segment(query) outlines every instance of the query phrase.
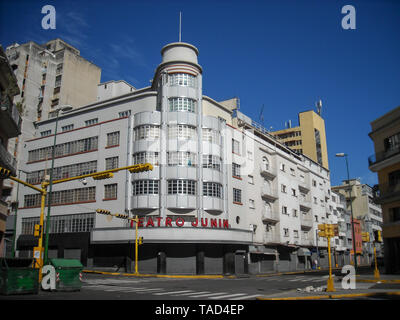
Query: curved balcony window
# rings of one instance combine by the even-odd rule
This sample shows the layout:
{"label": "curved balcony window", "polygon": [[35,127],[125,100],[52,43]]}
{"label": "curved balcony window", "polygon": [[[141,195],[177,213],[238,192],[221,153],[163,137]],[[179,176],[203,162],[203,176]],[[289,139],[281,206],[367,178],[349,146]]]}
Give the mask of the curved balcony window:
{"label": "curved balcony window", "polygon": [[223,188],[221,184],[212,182],[203,182],[203,196],[207,196],[214,197],[222,199],[223,192]]}
{"label": "curved balcony window", "polygon": [[213,155],[204,155],[203,153],[202,158],[202,167],[205,168],[215,169],[216,170],[221,171],[221,158],[217,156]]}
{"label": "curved balcony window", "polygon": [[160,129],[158,125],[142,125],[135,128],[134,131],[135,141],[145,139],[154,140],[159,139],[160,135]]}
{"label": "curved balcony window", "polygon": [[133,195],[144,195],[159,194],[159,181],[157,180],[137,180],[132,183],[133,189]]}
{"label": "curved balcony window", "polygon": [[169,152],[168,155],[168,165],[171,166],[178,166],[176,165],[183,166],[196,166],[196,154],[191,152],[188,152],[179,151],[175,152]]}
{"label": "curved balcony window", "polygon": [[188,125],[170,125],[169,127],[169,131],[168,133],[169,139],[190,140],[195,140],[197,135],[196,128],[196,127]]}
{"label": "curved balcony window", "polygon": [[220,133],[216,130],[208,128],[203,128],[202,131],[202,140],[207,142],[219,144],[220,142]]}
{"label": "curved balcony window", "polygon": [[169,111],[173,112],[176,111],[182,111],[195,112],[196,108],[196,101],[193,99],[188,98],[184,97],[175,97],[169,99]]}
{"label": "curved balcony window", "polygon": [[168,180],[168,194],[175,194],[192,195],[196,195],[196,181],[194,180],[187,180],[181,179],[179,180]]}
{"label": "curved balcony window", "polygon": [[196,86],[196,77],[190,74],[182,73],[175,73],[169,75],[169,80],[170,86],[187,86],[195,88]]}
{"label": "curved balcony window", "polygon": [[159,165],[159,152],[140,152],[133,154],[133,164],[135,165],[137,164],[150,163],[154,166],[155,165]]}

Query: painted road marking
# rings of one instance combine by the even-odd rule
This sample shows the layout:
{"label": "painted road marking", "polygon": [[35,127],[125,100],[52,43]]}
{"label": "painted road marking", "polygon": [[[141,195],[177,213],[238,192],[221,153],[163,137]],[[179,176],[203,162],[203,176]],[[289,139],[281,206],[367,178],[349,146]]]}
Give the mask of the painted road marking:
{"label": "painted road marking", "polygon": [[246,293],[235,293],[237,294],[222,295],[223,296],[212,297],[209,299],[222,299],[231,297],[240,296],[246,295]]}
{"label": "painted road marking", "polygon": [[219,292],[219,293],[203,294],[197,295],[197,294],[193,296],[189,296],[194,298],[201,297],[207,297],[219,295],[228,293],[226,292]]}
{"label": "painted road marking", "polygon": [[166,292],[158,293],[154,293],[154,295],[165,295],[169,294],[171,295],[177,293],[193,292],[193,290],[184,290],[180,291],[176,291]]}

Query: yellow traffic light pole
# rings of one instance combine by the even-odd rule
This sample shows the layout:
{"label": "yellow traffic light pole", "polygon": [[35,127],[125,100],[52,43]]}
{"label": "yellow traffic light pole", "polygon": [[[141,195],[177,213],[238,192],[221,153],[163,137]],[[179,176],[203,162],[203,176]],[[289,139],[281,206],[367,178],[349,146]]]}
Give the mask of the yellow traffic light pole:
{"label": "yellow traffic light pole", "polygon": [[332,292],[336,291],[334,287],[334,283],[332,275],[331,258],[331,248],[330,243],[331,237],[329,236],[327,236],[328,246],[328,251],[329,269],[329,277],[327,283],[327,292]]}
{"label": "yellow traffic light pole", "polygon": [[317,226],[320,231],[318,234],[319,236],[327,238],[328,244],[328,251],[329,271],[329,277],[327,281],[327,287],[326,291],[329,292],[335,292],[334,283],[332,275],[331,256],[331,246],[330,248],[331,242],[331,237],[334,237],[335,235],[338,231],[337,225],[329,224],[321,224]]}
{"label": "yellow traffic light pole", "polygon": [[[43,255],[44,251],[47,251],[48,245],[48,230],[46,234],[45,248],[43,248],[43,238],[44,232],[43,228],[44,224],[44,215],[45,201],[47,193],[47,188],[50,183],[47,181],[41,182],[41,188],[39,188],[15,177],[10,175],[10,170],[0,167],[0,179],[10,179],[18,183],[20,183],[41,193],[41,200],[40,223],[40,232],[38,240],[38,246],[34,248],[35,267],[39,269],[39,282],[41,282],[42,277],[41,270],[43,266]],[[132,173],[140,172],[144,171],[153,170],[153,166],[149,163],[144,164],[139,164],[97,172],[92,173],[53,181],[52,184],[57,184],[70,181],[82,179],[89,177],[93,177],[95,180],[100,179],[112,178],[114,172],[117,172],[123,170],[128,170]],[[49,225],[49,221],[47,221],[47,225]]]}
{"label": "yellow traffic light pole", "polygon": [[138,224],[139,220],[137,215],[133,218],[129,218],[128,215],[115,213],[117,214],[110,214],[112,213],[108,210],[102,209],[97,209],[96,212],[100,214],[103,214],[117,217],[118,218],[130,220],[135,222],[135,275],[139,275],[138,268],[138,246],[143,243],[142,242],[140,237],[140,244],[139,241],[138,234]]}

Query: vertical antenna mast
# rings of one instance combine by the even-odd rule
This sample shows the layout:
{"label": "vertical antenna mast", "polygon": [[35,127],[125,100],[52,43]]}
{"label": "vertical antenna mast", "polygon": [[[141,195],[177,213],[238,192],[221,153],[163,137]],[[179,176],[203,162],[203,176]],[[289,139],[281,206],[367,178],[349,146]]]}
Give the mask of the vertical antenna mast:
{"label": "vertical antenna mast", "polygon": [[181,17],[182,15],[180,11],[179,25],[179,42],[181,42]]}

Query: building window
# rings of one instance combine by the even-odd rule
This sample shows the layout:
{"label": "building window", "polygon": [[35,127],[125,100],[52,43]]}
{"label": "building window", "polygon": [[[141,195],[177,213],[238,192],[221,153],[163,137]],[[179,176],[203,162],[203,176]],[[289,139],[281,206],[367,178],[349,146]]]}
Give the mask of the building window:
{"label": "building window", "polygon": [[292,188],[291,191],[292,189],[292,196],[297,197],[296,191],[297,190]]}
{"label": "building window", "polygon": [[196,112],[195,108],[196,106],[196,101],[193,99],[182,97],[176,97],[174,98],[170,98],[169,101],[169,111],[172,112],[177,111],[181,111]]}
{"label": "building window", "polygon": [[69,124],[71,125],[62,126],[62,132],[65,132],[70,131],[74,129],[74,125],[73,124]]}
{"label": "building window", "polygon": [[255,201],[253,199],[249,199],[249,208],[254,209],[255,209]]}
{"label": "building window", "polygon": [[232,152],[236,154],[240,155],[240,145],[239,141],[238,141],[234,139],[232,139]]}
{"label": "building window", "polygon": [[195,140],[197,136],[196,127],[188,125],[171,125],[169,126],[168,135],[169,139],[188,140]]}
{"label": "building window", "polygon": [[400,132],[398,133],[396,133],[396,134],[384,139],[384,146],[385,152],[393,150],[397,150],[400,146]]}
{"label": "building window", "polygon": [[51,130],[48,130],[40,132],[41,136],[41,137],[45,137],[51,135]]}
{"label": "building window", "polygon": [[242,203],[241,199],[242,201],[242,190],[233,188],[233,201],[234,203],[238,203],[240,204]]}
{"label": "building window", "polygon": [[202,140],[207,142],[219,144],[220,140],[220,133],[216,130],[211,129],[207,128],[203,128],[202,131]]}
{"label": "building window", "polygon": [[286,185],[282,184],[281,185],[281,192],[286,193]]}
{"label": "building window", "polygon": [[[78,153],[92,151],[97,150],[98,146],[98,137],[92,137],[84,139],[78,140],[56,145],[55,153],[55,157],[58,157],[72,155]],[[44,160],[46,159],[49,160],[52,158],[52,146],[48,147],[33,150],[28,152],[28,162]]]}
{"label": "building window", "polygon": [[169,80],[170,86],[183,86],[196,87],[196,77],[190,74],[182,73],[175,73],[169,75]]}
{"label": "building window", "polygon": [[116,132],[108,133],[107,136],[107,143],[106,147],[118,146],[119,144],[120,132],[118,131]]}
{"label": "building window", "polygon": [[[97,161],[91,161],[89,162],[80,163],[64,166],[58,167],[54,167],[53,180],[56,180],[83,175],[96,172],[97,170]],[[45,173],[49,174],[49,170],[38,170],[27,174],[27,178],[26,179],[28,183],[33,184],[38,184],[45,180]]]}
{"label": "building window", "polygon": [[299,238],[299,235],[298,230],[294,230],[293,232],[294,234],[294,238]]}
{"label": "building window", "polygon": [[86,120],[85,122],[85,126],[88,126],[93,125],[98,123],[98,118],[93,118],[95,119]]}
{"label": "building window", "polygon": [[288,214],[287,207],[286,206],[282,206],[282,214]]}
{"label": "building window", "polygon": [[158,125],[143,125],[135,128],[134,131],[135,139],[136,141],[144,139],[154,140],[159,139],[160,135],[160,129]]}
{"label": "building window", "polygon": [[248,180],[249,184],[254,184],[254,177],[252,175],[248,175]]}
{"label": "building window", "polygon": [[131,110],[125,110],[127,111],[119,112],[119,118],[129,117],[131,114]]}
{"label": "building window", "polygon": [[240,170],[241,166],[235,163],[232,163],[232,176],[236,178],[240,178]]}
{"label": "building window", "polygon": [[221,171],[221,158],[217,156],[211,155],[204,155],[203,153],[202,158],[202,167],[205,168],[215,169],[216,170]]}
{"label": "building window", "polygon": [[104,186],[104,199],[117,199],[117,184],[109,184]]}
{"label": "building window", "polygon": [[118,156],[114,157],[106,158],[105,161],[105,170],[109,170],[113,169],[118,168]]}
{"label": "building window", "polygon": [[159,181],[157,180],[137,180],[133,182],[133,195],[139,195],[158,194],[159,192]]}
{"label": "building window", "polygon": [[285,165],[286,164],[282,163],[280,165],[280,170],[284,172],[285,172]]}
{"label": "building window", "polygon": [[284,232],[284,237],[289,237],[289,229],[287,228],[283,228]]}
{"label": "building window", "polygon": [[297,217],[298,215],[298,213],[297,209],[292,209],[292,213],[293,217]]}
{"label": "building window", "polygon": [[[87,187],[85,188],[71,189],[59,191],[52,191],[52,198],[51,205],[71,204],[83,202],[91,202],[95,200],[96,187]],[[24,195],[24,207],[39,207],[41,199],[40,194],[36,194],[32,195]]]}
{"label": "building window", "polygon": [[159,153],[157,152],[138,152],[133,155],[133,163],[134,165],[139,164],[149,163],[153,165],[154,166],[158,166],[159,164]]}
{"label": "building window", "polygon": [[197,162],[196,161],[196,153],[194,153],[183,151],[177,151],[173,152],[168,152],[168,165],[171,166],[196,166]]}
{"label": "building window", "polygon": [[203,196],[204,196],[214,197],[222,199],[223,198],[222,185],[218,183],[210,182],[203,182]]}
{"label": "building window", "polygon": [[196,193],[196,181],[192,180],[187,180],[181,179],[179,180],[168,180],[168,194],[180,194],[195,195]]}

